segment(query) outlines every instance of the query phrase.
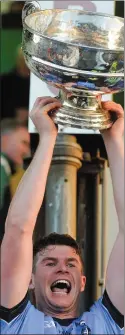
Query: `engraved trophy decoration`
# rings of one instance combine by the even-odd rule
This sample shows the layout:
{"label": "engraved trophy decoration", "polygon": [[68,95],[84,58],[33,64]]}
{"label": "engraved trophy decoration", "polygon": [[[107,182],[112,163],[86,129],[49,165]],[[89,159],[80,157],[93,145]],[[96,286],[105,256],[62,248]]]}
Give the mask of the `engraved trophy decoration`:
{"label": "engraved trophy decoration", "polygon": [[25,3],[22,14],[23,28],[23,36],[22,47],[27,65],[32,72],[42,80],[48,84],[59,88],[59,98],[62,103],[62,107],[55,113],[54,122],[67,127],[97,129],[105,129],[110,127],[112,123],[110,112],[103,110],[101,106],[101,97],[105,94],[110,94],[122,91],[124,88],[124,19],[122,18],[91,12],[87,12],[80,10],[63,10],[57,9],[41,10],[39,3],[36,1],[29,1]]}

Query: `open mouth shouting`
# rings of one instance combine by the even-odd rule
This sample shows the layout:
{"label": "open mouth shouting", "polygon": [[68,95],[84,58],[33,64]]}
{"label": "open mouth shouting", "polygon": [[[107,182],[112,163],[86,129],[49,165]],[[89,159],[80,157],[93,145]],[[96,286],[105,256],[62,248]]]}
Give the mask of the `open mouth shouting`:
{"label": "open mouth shouting", "polygon": [[56,294],[64,294],[66,295],[70,293],[71,289],[71,284],[69,280],[61,279],[54,281],[51,286],[51,291]]}

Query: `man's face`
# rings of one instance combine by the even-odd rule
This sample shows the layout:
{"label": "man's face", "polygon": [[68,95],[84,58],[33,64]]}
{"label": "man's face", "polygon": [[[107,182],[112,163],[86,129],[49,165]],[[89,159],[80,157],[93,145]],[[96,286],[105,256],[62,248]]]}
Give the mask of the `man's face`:
{"label": "man's face", "polygon": [[53,314],[54,312],[63,311],[71,312],[77,308],[80,293],[84,290],[86,279],[82,274],[82,267],[79,255],[77,255],[75,250],[71,247],[67,246],[59,246],[61,245],[53,246],[52,245],[41,251],[37,256],[35,271],[33,277],[35,289],[36,301],[37,305],[45,312]]}
{"label": "man's face", "polygon": [[28,132],[26,128],[21,127],[12,133],[8,134],[7,143],[7,151],[8,155],[12,160],[15,163],[20,165],[23,163],[23,159],[28,155],[29,155],[30,151],[30,137]]}

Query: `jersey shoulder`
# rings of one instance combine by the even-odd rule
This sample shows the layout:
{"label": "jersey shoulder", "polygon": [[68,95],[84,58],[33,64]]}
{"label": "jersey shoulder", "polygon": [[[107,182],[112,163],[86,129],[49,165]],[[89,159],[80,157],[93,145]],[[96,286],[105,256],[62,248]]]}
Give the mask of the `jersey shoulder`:
{"label": "jersey shoulder", "polygon": [[8,308],[1,307],[0,312],[0,318],[1,316],[0,324],[1,334],[5,335],[8,334],[55,334],[56,332],[56,327],[54,322],[52,318],[46,315],[34,307],[31,303],[28,298],[28,293],[25,298],[18,305],[13,308],[9,310]]}
{"label": "jersey shoulder", "polygon": [[110,300],[105,290],[104,295],[97,301],[93,304],[89,311],[84,313],[82,317],[91,330],[92,334],[116,334],[121,335],[119,334],[124,334],[124,320],[122,315],[118,315],[120,314],[112,304],[113,303],[108,304]]}
{"label": "jersey shoulder", "polygon": [[[1,330],[1,334],[35,334],[39,333],[44,334],[44,314],[36,309],[28,300],[28,302],[24,309],[18,311],[16,310],[15,316],[14,314],[15,310],[13,310],[13,312],[11,308],[11,314],[12,317],[7,320],[7,318],[1,316],[1,321],[0,319],[1,327],[0,325]],[[13,313],[13,317],[12,315]]]}

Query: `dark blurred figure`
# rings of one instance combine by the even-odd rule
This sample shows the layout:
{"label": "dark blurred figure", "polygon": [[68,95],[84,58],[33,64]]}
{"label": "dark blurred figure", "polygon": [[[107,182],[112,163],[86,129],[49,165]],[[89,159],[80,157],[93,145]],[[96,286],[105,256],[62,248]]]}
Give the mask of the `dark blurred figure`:
{"label": "dark blurred figure", "polygon": [[1,78],[1,118],[17,118],[20,122],[27,121],[28,121],[28,116],[29,98],[29,94],[30,78],[29,74],[30,72],[25,62],[23,54],[22,49],[19,47],[17,51],[16,64],[14,69],[10,72],[6,74],[3,74]]}
{"label": "dark blurred figure", "polygon": [[0,173],[1,177],[0,188],[0,244],[4,234],[5,222],[9,206],[12,198],[15,192],[19,182],[24,172],[23,167],[23,159],[30,155],[30,136],[27,129],[25,125],[20,123],[16,120],[8,119],[4,119],[1,123],[1,144],[0,167]]}
{"label": "dark blurred figure", "polygon": [[24,1],[11,1],[10,10],[11,13],[21,13],[24,5]]}

